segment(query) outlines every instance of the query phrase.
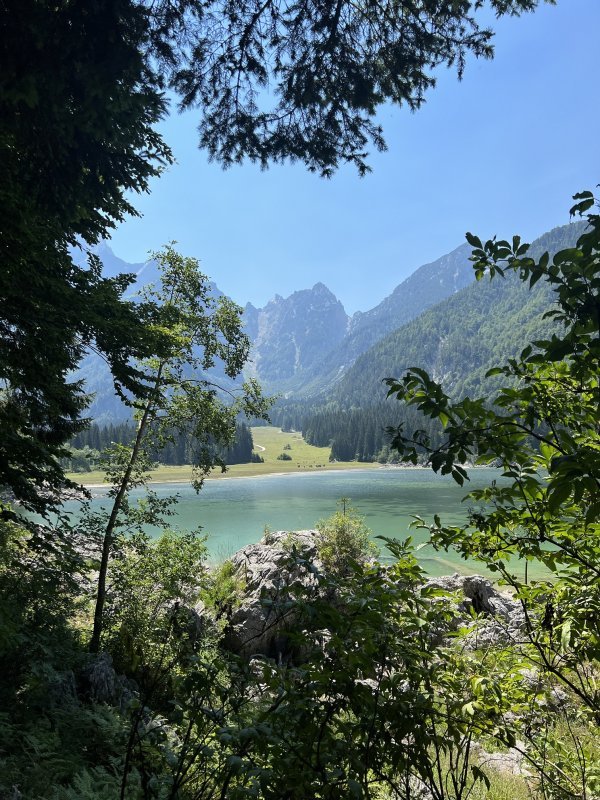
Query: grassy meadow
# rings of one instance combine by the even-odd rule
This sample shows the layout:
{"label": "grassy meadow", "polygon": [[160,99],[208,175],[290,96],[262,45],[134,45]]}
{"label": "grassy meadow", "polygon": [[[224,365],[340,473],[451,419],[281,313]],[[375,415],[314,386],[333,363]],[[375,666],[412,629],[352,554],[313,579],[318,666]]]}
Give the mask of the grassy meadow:
{"label": "grassy meadow", "polygon": [[[358,462],[329,462],[330,447],[314,447],[306,443],[299,432],[285,433],[279,428],[270,426],[266,427],[252,427],[254,450],[264,459],[264,463],[252,463],[231,465],[224,474],[219,470],[214,470],[210,478],[220,479],[231,477],[250,477],[280,473],[284,473],[327,470],[376,468],[378,464]],[[156,483],[171,482],[182,482],[190,479],[192,472],[190,465],[176,466],[161,465],[151,474],[151,481]],[[68,476],[78,483],[85,485],[103,484],[105,475],[101,470],[86,473],[72,473]],[[292,460],[278,460],[278,456],[284,453],[289,455]]]}

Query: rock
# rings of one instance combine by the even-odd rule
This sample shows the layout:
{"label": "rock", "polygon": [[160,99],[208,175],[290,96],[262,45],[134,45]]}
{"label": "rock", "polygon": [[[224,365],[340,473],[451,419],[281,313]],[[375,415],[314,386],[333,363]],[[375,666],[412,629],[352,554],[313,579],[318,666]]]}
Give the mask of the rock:
{"label": "rock", "polygon": [[113,665],[111,656],[104,652],[95,656],[81,671],[79,676],[80,690],[89,700],[99,703],[105,703],[125,710],[129,703],[136,695],[136,687],[134,682],[121,675],[117,675]]}
{"label": "rock", "polygon": [[479,745],[475,743],[474,752],[477,758],[478,765],[485,771],[491,769],[497,772],[507,774],[524,776],[528,776],[531,774],[527,768],[527,763],[524,758],[525,743],[521,742],[517,742],[515,748],[511,748],[503,752],[489,752]]}
{"label": "rock", "polygon": [[177,602],[173,602],[168,610],[169,617],[173,625],[173,630],[177,637],[187,639],[190,645],[193,645],[204,639],[207,633],[214,625],[214,621],[202,601],[198,601],[195,606],[190,606]]}
{"label": "rock", "polygon": [[453,575],[430,579],[424,586],[458,594],[457,614],[453,629],[473,623],[473,612],[481,618],[467,639],[472,647],[481,647],[501,643],[512,642],[519,639],[525,626],[525,616],[521,604],[506,594],[499,592],[487,578],[477,575],[461,575],[457,573]]}
{"label": "rock", "polygon": [[266,535],[259,543],[249,545],[236,553],[231,559],[237,575],[245,584],[244,598],[240,606],[233,611],[224,635],[224,646],[233,652],[248,658],[261,655],[276,659],[280,663],[289,658],[295,648],[288,635],[298,619],[298,613],[293,600],[293,590],[297,587],[314,594],[318,592],[318,576],[321,565],[318,560],[315,539],[316,531],[301,531],[295,532],[279,531]]}
{"label": "rock", "polygon": [[22,800],[23,796],[21,792],[17,786],[13,785],[10,789],[4,789],[0,785],[0,800]]}
{"label": "rock", "polygon": [[[237,552],[231,559],[237,577],[244,585],[244,596],[239,606],[232,611],[224,635],[223,643],[227,649],[246,658],[264,656],[282,662],[299,656],[290,634],[298,622],[299,616],[294,600],[294,589],[302,589],[304,597],[318,597],[320,592],[319,578],[324,568],[317,555],[316,531],[306,530],[295,532],[280,531],[269,533],[258,543],[249,545]],[[456,574],[429,580],[424,587],[435,588],[457,595],[456,615],[449,629],[455,630],[464,625],[474,626],[466,642],[473,648],[513,641],[519,637],[525,624],[525,618],[520,604],[496,589],[488,579],[478,575],[470,576]],[[444,640],[449,632],[447,628],[434,632],[434,639]],[[474,625],[474,614],[480,617]]]}
{"label": "rock", "polygon": [[55,707],[64,707],[73,706],[78,704],[75,676],[72,670],[55,672],[48,681],[46,689],[48,704]]}

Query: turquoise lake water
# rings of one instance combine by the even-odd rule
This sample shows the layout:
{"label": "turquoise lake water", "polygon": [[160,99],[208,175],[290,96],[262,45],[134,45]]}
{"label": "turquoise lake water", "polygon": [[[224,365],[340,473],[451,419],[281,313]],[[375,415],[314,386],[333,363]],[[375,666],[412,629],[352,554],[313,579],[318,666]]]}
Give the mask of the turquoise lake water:
{"label": "turquoise lake water", "polygon": [[[152,487],[161,496],[179,494],[179,503],[170,524],[186,531],[201,526],[206,535],[211,561],[223,560],[246,544],[259,541],[267,525],[271,530],[295,530],[313,528],[317,521],[335,512],[340,497],[350,498],[351,504],[364,518],[374,534],[403,539],[410,535],[416,544],[425,541],[427,532],[408,528],[415,514],[432,523],[435,512],[445,522],[452,524],[465,521],[468,506],[460,501],[470,489],[486,485],[497,476],[497,472],[490,469],[471,470],[471,482],[464,487],[457,486],[451,478],[439,476],[425,469],[382,468],[378,470],[364,470],[280,475],[207,481],[198,495],[186,484],[159,484]],[[481,571],[481,567],[473,569],[454,553],[437,553],[429,546],[418,551],[419,559],[430,574]],[[95,489],[93,505],[98,506],[106,502],[104,490]],[[76,513],[76,504],[70,502],[67,507]]]}

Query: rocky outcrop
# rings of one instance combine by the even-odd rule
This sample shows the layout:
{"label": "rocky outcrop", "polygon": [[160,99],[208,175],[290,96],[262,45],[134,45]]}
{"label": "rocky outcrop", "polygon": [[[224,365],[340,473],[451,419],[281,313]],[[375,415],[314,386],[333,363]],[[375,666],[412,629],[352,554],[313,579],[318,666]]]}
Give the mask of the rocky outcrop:
{"label": "rocky outcrop", "polygon": [[327,351],[342,341],[347,331],[348,318],[341,303],[323,283],[317,283],[312,288],[295,292],[286,298],[276,295],[263,309],[257,309],[250,304],[246,306],[244,313],[246,329],[252,341],[251,364],[247,368],[251,374],[269,385],[278,385],[307,370],[311,370]]}
{"label": "rocky outcrop", "polygon": [[122,675],[118,675],[113,666],[112,658],[108,653],[102,652],[92,658],[81,671],[79,677],[79,693],[88,700],[98,703],[105,703],[125,710],[137,693],[137,687],[134,682]]}
{"label": "rocky outcrop", "polygon": [[317,557],[315,538],[316,531],[280,531],[267,534],[259,543],[248,545],[234,555],[232,561],[238,578],[245,586],[243,601],[232,613],[224,635],[224,646],[233,652],[248,657],[262,655],[281,661],[287,660],[294,655],[294,644],[289,635],[298,621],[298,613],[293,597],[297,590],[302,590],[303,596],[315,595],[318,591],[318,575],[321,565]]}
{"label": "rocky outcrop", "polygon": [[[296,532],[279,531],[267,534],[260,542],[246,546],[232,557],[236,576],[244,588],[242,601],[231,613],[224,635],[223,645],[229,650],[244,657],[265,656],[281,662],[297,658],[299,654],[292,634],[298,627],[299,613],[295,597],[301,594],[304,599],[322,595],[319,580],[323,567],[318,557],[315,537],[316,531],[307,530]],[[429,580],[425,586],[453,595],[455,615],[448,628],[435,632],[440,640],[444,640],[450,629],[455,630],[464,625],[472,625],[473,629],[466,640],[471,646],[476,647],[517,640],[526,622],[520,604],[497,590],[489,580],[479,575],[468,576],[456,574]]]}
{"label": "rocky outcrop", "polygon": [[488,579],[479,575],[462,575],[457,573],[453,575],[435,578],[428,581],[426,586],[454,594],[456,598],[456,616],[452,627],[473,624],[475,615],[479,619],[466,640],[473,646],[480,647],[501,643],[513,642],[519,639],[525,625],[525,617],[521,604],[506,594],[499,592]]}

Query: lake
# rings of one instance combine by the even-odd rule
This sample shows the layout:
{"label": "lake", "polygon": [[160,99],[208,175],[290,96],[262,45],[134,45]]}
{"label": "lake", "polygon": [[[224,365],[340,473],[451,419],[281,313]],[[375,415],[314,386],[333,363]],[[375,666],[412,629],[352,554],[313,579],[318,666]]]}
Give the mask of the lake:
{"label": "lake", "polygon": [[[182,529],[192,529],[201,526],[206,535],[211,561],[223,560],[245,545],[259,540],[267,527],[273,530],[293,530],[313,528],[317,521],[335,512],[340,497],[350,498],[350,504],[363,516],[374,534],[403,539],[410,534],[416,543],[424,542],[427,532],[408,529],[414,514],[419,515],[431,523],[436,512],[448,523],[460,523],[466,519],[467,506],[460,501],[470,489],[486,485],[498,475],[495,470],[482,468],[470,471],[471,479],[469,486],[459,487],[451,478],[439,476],[426,469],[383,468],[378,470],[365,470],[303,473],[207,481],[198,496],[188,484],[157,484],[152,487],[160,496],[179,494],[179,503],[171,524]],[[437,553],[429,546],[418,552],[419,560],[430,574],[447,574],[458,570],[465,572],[481,571],[481,566],[474,570],[455,554]],[[105,490],[94,489],[93,506],[103,505],[105,501]],[[75,504],[70,503],[66,506],[75,510]],[[382,549],[382,559],[386,558],[386,551]]]}

